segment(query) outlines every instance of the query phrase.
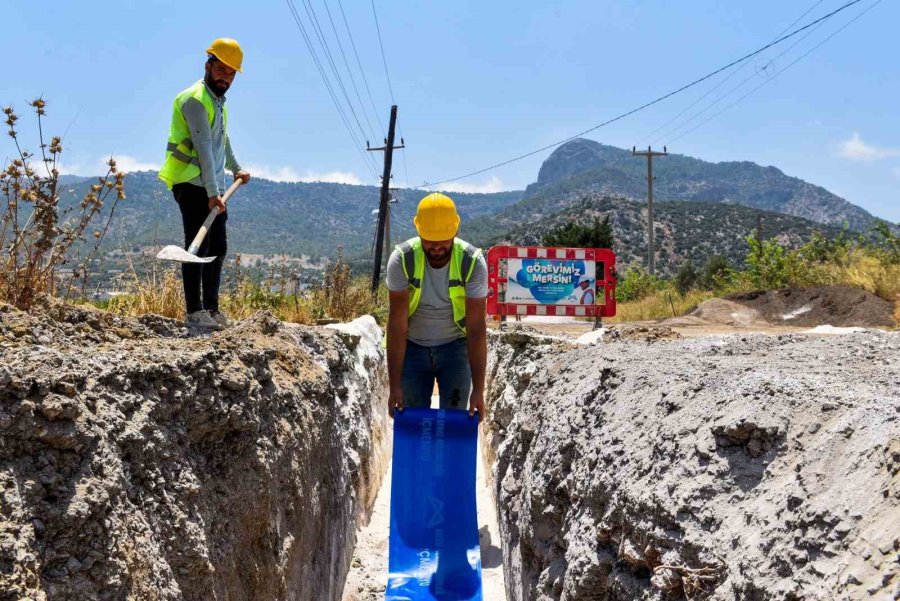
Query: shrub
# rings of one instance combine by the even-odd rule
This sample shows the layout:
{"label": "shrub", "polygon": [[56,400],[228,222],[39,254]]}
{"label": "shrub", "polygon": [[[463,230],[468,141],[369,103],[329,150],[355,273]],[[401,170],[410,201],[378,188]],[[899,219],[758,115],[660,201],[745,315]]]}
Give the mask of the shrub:
{"label": "shrub", "polygon": [[762,290],[784,288],[788,283],[785,255],[785,249],[774,239],[761,240],[755,235],[751,235],[745,238],[750,248],[746,257],[747,271],[751,284],[756,288]]}
{"label": "shrub", "polygon": [[663,289],[666,283],[658,277],[650,274],[641,266],[637,264],[632,264],[627,270],[624,275],[617,279],[616,294],[617,302],[626,302],[640,300],[647,297],[656,291]]}
{"label": "shrub", "polygon": [[688,260],[682,263],[675,277],[675,288],[682,297],[695,287],[699,279],[699,275],[692,262]]}
{"label": "shrub", "polygon": [[0,190],[4,204],[0,221],[0,255],[0,298],[24,310],[29,309],[40,296],[58,293],[58,268],[77,260],[77,243],[85,241],[87,230],[94,222],[112,191],[116,192],[106,223],[93,232],[94,242],[93,250],[82,265],[74,269],[66,285],[66,296],[75,289],[75,277],[81,277],[83,293],[88,272],[85,266],[97,251],[107,231],[117,203],[125,198],[123,179],[125,174],[117,170],[115,160],[108,160],[108,172],[94,183],[78,205],[60,210],[58,162],[63,150],[60,137],[54,135],[47,144],[43,135],[42,118],[46,113],[46,102],[39,98],[30,103],[36,113],[39,136],[40,159],[20,146],[16,124],[19,118],[11,106],[4,108],[8,133],[15,145],[14,158],[0,175]]}
{"label": "shrub", "polygon": [[707,259],[699,275],[697,285],[704,290],[716,290],[725,287],[732,278],[734,271],[724,256],[718,255],[713,255]]}
{"label": "shrub", "polygon": [[878,221],[873,228],[874,232],[878,237],[875,243],[875,251],[882,262],[888,265],[896,265],[900,264],[900,236],[892,231],[888,223],[883,221]]}

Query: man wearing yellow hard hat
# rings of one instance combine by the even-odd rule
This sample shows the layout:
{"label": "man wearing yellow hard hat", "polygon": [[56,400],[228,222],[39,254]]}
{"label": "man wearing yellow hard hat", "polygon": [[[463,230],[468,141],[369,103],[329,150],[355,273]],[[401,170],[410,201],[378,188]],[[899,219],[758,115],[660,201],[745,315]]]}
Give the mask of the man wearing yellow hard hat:
{"label": "man wearing yellow hard hat", "polygon": [[430,407],[433,387],[437,380],[440,408],[466,410],[483,418],[484,387],[487,352],[485,320],[488,272],[481,250],[456,237],[460,221],[454,202],[444,194],[434,193],[422,198],[413,221],[419,235],[396,247],[389,260],[387,271],[387,285],[389,292],[389,314],[387,330],[387,354],[390,386],[389,405],[390,414],[405,407]]}
{"label": "man wearing yellow hard hat", "polygon": [[182,263],[187,325],[194,328],[220,329],[229,325],[229,319],[219,311],[218,294],[224,257],[227,251],[226,227],[227,215],[222,199],[225,189],[225,168],[247,184],[251,175],[241,168],[233,152],[227,132],[228,116],[225,106],[225,93],[230,87],[237,72],[241,72],[243,53],[239,44],[233,39],[221,38],[212,42],[207,51],[204,78],[181,92],[175,98],[165,161],[158,175],[173,193],[181,212],[185,237],[185,248],[189,245],[212,209],[217,206],[222,211],[215,219],[198,252],[198,256],[216,256],[215,260],[207,264]]}

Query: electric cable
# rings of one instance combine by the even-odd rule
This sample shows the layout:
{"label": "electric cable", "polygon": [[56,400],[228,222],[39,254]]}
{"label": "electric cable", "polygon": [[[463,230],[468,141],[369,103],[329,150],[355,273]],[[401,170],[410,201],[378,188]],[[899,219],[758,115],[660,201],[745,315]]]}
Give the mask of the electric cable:
{"label": "electric cable", "polygon": [[291,0],[286,0],[287,5],[298,28],[316,67],[325,85],[333,104],[337,111],[342,121],[354,147],[357,151],[366,167],[372,174],[373,178],[377,179],[377,173],[370,162],[363,153],[344,112],[338,101],[331,84],[314,49],[300,17],[299,13]]}
{"label": "electric cable", "polygon": [[883,1],[884,0],[876,0],[876,2],[821,41],[771,77],[736,100],[693,128],[673,139],[672,142],[679,140],[728,110],[770,82],[817,49],[830,40]]}
{"label": "electric cable", "polygon": [[[641,139],[647,141],[660,131],[665,130],[668,126],[727,82],[749,64],[749,61],[745,61],[713,87],[673,117]],[[817,2],[774,37],[777,39],[786,32],[825,0],[817,0]]]}
{"label": "electric cable", "polygon": [[499,163],[459,176],[424,184],[429,187],[440,185],[468,178],[515,162],[563,144],[646,109],[697,85],[734,66],[800,33],[862,1],[863,0],[852,0],[827,14],[758,49],[675,90],[599,124],[566,138]]}

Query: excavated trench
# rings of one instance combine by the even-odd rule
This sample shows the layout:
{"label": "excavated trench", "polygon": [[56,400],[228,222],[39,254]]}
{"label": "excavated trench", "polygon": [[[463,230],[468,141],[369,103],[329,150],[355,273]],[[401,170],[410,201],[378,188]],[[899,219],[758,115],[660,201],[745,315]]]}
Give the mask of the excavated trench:
{"label": "excavated trench", "polygon": [[[505,597],[511,601],[633,599],[900,599],[900,333],[864,332],[840,337],[736,335],[683,339],[646,329],[581,346],[524,329],[491,334],[487,418],[480,431],[491,507],[498,517],[500,540],[491,540],[505,575]],[[53,303],[31,315],[0,309],[0,599],[305,600],[377,599],[384,575],[377,566],[369,597],[345,589],[345,580],[376,551],[357,541],[370,518],[391,457],[381,333],[370,317],[330,328],[292,327],[262,313],[211,337],[189,337],[175,322],[159,318],[127,319]]]}

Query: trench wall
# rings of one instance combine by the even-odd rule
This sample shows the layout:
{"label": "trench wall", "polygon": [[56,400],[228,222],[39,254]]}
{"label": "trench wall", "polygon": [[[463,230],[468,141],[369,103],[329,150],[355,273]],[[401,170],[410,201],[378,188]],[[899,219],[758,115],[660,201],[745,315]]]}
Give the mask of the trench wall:
{"label": "trench wall", "polygon": [[212,337],[189,338],[176,322],[151,317],[135,320],[54,304],[35,316],[0,307],[0,599],[252,600],[338,600],[354,547],[355,526],[372,504],[390,455],[385,372],[378,327],[370,317],[333,328],[290,326],[262,313]]}

